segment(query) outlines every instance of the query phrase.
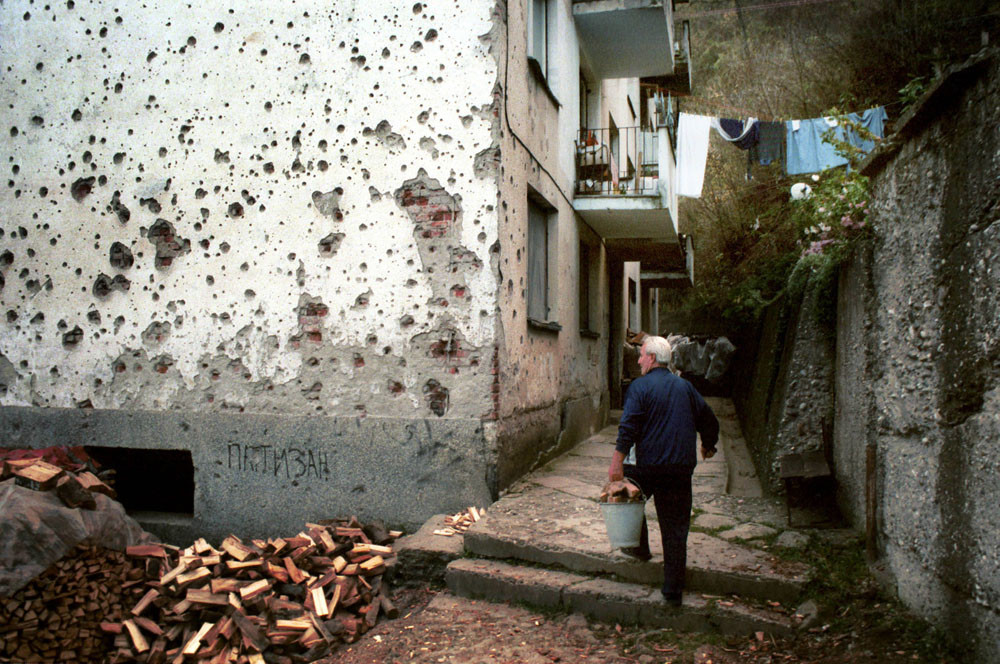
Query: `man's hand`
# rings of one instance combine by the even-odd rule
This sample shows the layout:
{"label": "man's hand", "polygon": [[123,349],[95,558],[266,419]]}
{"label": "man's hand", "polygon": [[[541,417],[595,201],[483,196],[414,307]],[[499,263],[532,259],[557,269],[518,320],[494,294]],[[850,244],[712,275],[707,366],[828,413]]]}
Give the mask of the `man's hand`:
{"label": "man's hand", "polygon": [[623,465],[624,455],[618,451],[614,450],[608,473],[609,482],[620,481],[624,479]]}
{"label": "man's hand", "polygon": [[716,453],[716,449],[709,449],[703,446],[701,448],[703,459],[706,460],[712,458]]}

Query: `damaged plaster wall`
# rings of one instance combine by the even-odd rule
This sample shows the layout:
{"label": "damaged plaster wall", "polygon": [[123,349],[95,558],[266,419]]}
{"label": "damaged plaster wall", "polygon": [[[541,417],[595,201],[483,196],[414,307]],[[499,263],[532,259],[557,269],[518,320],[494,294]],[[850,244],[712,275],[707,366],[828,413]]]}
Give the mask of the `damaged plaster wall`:
{"label": "damaged plaster wall", "polygon": [[[6,405],[265,410],[354,414],[360,405],[373,415],[426,410],[419,375],[469,367],[480,353],[489,361],[495,297],[487,250],[496,236],[495,184],[475,176],[475,155],[492,145],[491,119],[476,112],[477,104],[491,100],[494,63],[477,37],[489,29],[489,6],[455,8],[454,3],[301,3],[276,15],[271,5],[205,3],[179,14],[172,5],[54,4],[51,9],[17,2],[4,5],[4,144],[9,179],[0,196],[4,217],[4,315],[0,351],[18,373],[1,398]],[[429,348],[442,339],[457,351],[442,355]],[[370,391],[343,392],[362,377]],[[467,415],[481,415],[481,405],[469,404]]]}
{"label": "damaged plaster wall", "polygon": [[[499,457],[498,482],[502,488],[542,460],[591,433],[602,424],[607,409],[606,384],[607,340],[607,269],[604,249],[599,239],[577,217],[569,200],[574,188],[573,151],[579,100],[579,51],[570,1],[562,0],[550,4],[548,63],[544,80],[528,65],[525,3],[507,3],[509,26],[501,26],[509,36],[502,80],[509,88],[501,93],[502,117],[511,119],[502,139],[499,235],[499,303],[501,324],[497,404]],[[541,202],[550,214],[550,322],[559,324],[560,330],[536,328],[527,322],[528,261],[527,233],[529,196]],[[596,339],[579,334],[579,244],[582,238],[593,243],[591,270],[599,275],[590,290],[596,329],[605,331]]]}
{"label": "damaged plaster wall", "polygon": [[[496,118],[491,111],[499,66],[483,36],[492,30],[493,2],[298,2],[293,4],[204,2],[179,10],[174,2],[75,2],[47,4],[14,1],[1,5],[4,119],[0,136],[7,177],[0,194],[0,298],[0,405],[7,407],[446,419],[477,421],[494,410],[492,395],[497,292],[490,251],[498,239],[497,185],[488,165],[496,150]],[[485,476],[488,453],[476,448],[475,473]]]}

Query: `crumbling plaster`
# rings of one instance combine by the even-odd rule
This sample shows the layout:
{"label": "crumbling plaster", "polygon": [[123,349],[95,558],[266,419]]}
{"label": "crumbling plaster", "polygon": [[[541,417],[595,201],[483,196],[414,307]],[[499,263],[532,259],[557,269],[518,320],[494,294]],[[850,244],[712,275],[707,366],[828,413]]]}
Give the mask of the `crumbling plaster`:
{"label": "crumbling plaster", "polygon": [[[493,2],[428,1],[411,4],[371,0],[296,4],[206,2],[183,6],[163,2],[7,3],[0,5],[2,81],[0,92],[8,125],[0,135],[8,183],[0,190],[2,301],[0,340],[4,381],[0,404],[67,407],[256,411],[305,414],[479,417],[489,413],[497,303],[496,280],[489,251],[498,240],[497,184],[481,157],[495,146],[494,90],[499,66],[489,49]],[[417,218],[428,203],[405,195],[415,187],[438,197],[448,210],[435,219]]]}

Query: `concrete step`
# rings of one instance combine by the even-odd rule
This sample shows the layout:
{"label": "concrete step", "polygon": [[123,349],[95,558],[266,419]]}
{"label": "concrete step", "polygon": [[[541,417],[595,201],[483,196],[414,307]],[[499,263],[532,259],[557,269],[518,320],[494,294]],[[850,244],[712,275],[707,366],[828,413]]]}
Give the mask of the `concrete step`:
{"label": "concrete step", "polygon": [[581,614],[603,622],[663,627],[689,632],[720,632],[726,635],[744,635],[762,632],[776,636],[788,636],[796,632],[796,619],[772,608],[757,606],[731,598],[711,597],[689,592],[684,594],[682,607],[667,606],[658,590],[642,584],[624,582],[547,569],[530,567],[483,559],[458,559],[447,565],[445,577],[448,588],[455,594],[464,597],[523,603],[542,608],[558,609]]}
{"label": "concrete step", "polygon": [[[613,575],[624,581],[659,587],[662,583],[662,556],[660,552],[658,527],[652,517],[652,504],[647,509],[653,558],[650,562],[640,562],[612,549],[607,539],[603,520],[597,503],[552,488],[535,488],[525,493],[508,495],[492,506],[484,518],[472,526],[465,535],[464,547],[467,552],[482,557],[521,561],[549,566],[557,566],[571,572]],[[691,532],[688,539],[687,570],[687,588],[696,592],[725,595],[733,594],[762,601],[776,601],[791,605],[798,600],[811,575],[811,569],[804,564],[781,560],[767,552],[699,532]]]}

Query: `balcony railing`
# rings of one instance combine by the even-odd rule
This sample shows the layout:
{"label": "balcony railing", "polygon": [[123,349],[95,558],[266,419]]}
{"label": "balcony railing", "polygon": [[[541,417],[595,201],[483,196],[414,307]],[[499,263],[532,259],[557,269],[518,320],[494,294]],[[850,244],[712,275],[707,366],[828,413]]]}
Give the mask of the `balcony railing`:
{"label": "balcony railing", "polygon": [[580,130],[576,143],[576,195],[657,195],[657,180],[659,176],[658,136],[651,128],[637,127],[586,129]]}

